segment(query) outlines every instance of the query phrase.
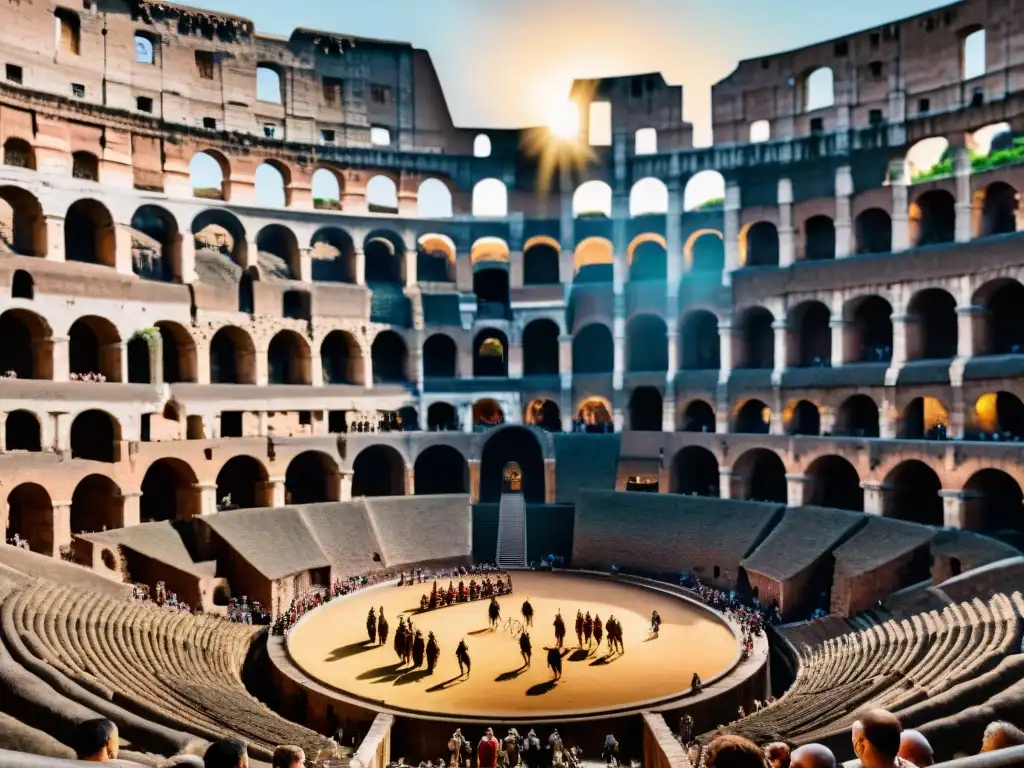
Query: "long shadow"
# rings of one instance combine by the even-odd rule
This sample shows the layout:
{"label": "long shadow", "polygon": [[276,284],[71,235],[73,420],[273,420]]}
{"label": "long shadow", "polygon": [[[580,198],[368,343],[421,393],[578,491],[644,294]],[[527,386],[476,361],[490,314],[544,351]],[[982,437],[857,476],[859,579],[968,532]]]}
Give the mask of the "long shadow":
{"label": "long shadow", "polygon": [[418,682],[431,673],[425,669],[418,669],[403,673],[394,680],[394,685],[405,685],[411,683]]}
{"label": "long shadow", "polygon": [[596,666],[607,665],[612,663],[619,657],[615,656],[609,656],[608,655],[598,658],[591,662],[589,666]]}
{"label": "long shadow", "polygon": [[474,636],[490,633],[493,631],[491,628],[482,628],[484,629],[473,630],[468,632],[469,635]]}
{"label": "long shadow", "polygon": [[547,694],[557,686],[557,680],[550,680],[545,682],[539,683],[532,686],[526,691],[526,695],[531,696],[537,696]]}
{"label": "long shadow", "polygon": [[338,661],[373,649],[380,646],[376,644],[370,644],[368,640],[354,643],[339,647],[331,651],[325,661],[330,662]]}
{"label": "long shadow", "polygon": [[384,677],[388,675],[396,673],[398,669],[402,666],[402,662],[395,662],[395,663],[374,668],[363,672],[355,677],[359,680],[366,680]]}
{"label": "long shadow", "polygon": [[577,649],[570,654],[567,661],[576,662],[583,661],[589,658],[590,654],[588,650],[584,649]]}
{"label": "long shadow", "polygon": [[461,683],[466,679],[461,675],[460,675],[435,685],[427,689],[427,692],[437,692],[442,691]]}
{"label": "long shadow", "polygon": [[524,665],[517,669],[502,673],[495,678],[495,682],[501,682],[513,680],[520,676],[528,667]]}

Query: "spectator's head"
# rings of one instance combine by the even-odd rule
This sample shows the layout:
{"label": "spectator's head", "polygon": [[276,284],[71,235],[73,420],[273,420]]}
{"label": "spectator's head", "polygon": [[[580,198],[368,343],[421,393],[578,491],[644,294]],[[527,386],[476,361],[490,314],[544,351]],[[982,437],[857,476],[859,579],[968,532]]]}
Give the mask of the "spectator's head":
{"label": "spectator's head", "polygon": [[302,768],[305,762],[305,756],[304,752],[300,747],[292,745],[283,745],[277,747],[274,752],[272,760],[272,768]]}
{"label": "spectator's head", "polygon": [[789,746],[782,742],[775,742],[768,744],[765,748],[765,754],[768,761],[772,768],[789,768],[791,761],[791,754]]}
{"label": "spectator's head", "polygon": [[888,768],[893,765],[900,749],[901,724],[896,716],[883,709],[873,709],[865,712],[854,722],[851,733],[854,752],[865,768]]}
{"label": "spectator's head", "polygon": [[1004,721],[994,721],[985,728],[981,750],[982,753],[1017,746],[1024,745],[1024,732],[1011,723]]}
{"label": "spectator's head", "polygon": [[239,739],[230,738],[219,740],[210,744],[204,755],[204,768],[248,768],[247,744]]}
{"label": "spectator's head", "polygon": [[790,760],[790,768],[836,768],[835,756],[830,749],[820,744],[806,744],[793,751]]}
{"label": "spectator's head", "polygon": [[730,734],[717,737],[708,745],[706,753],[706,762],[707,768],[766,768],[767,760],[763,749],[748,739],[735,735]]}
{"label": "spectator's head", "polygon": [[933,750],[927,739],[918,730],[904,730],[901,734],[900,741],[899,756],[908,761],[918,768],[927,768],[934,764]]}
{"label": "spectator's head", "polygon": [[118,758],[118,728],[110,719],[99,718],[81,722],[75,728],[73,736],[73,746],[78,760],[93,762],[104,762]]}

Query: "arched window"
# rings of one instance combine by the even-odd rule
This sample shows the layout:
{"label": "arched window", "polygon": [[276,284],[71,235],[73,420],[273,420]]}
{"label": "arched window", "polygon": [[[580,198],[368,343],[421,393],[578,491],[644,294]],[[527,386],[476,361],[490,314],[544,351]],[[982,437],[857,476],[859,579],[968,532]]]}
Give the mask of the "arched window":
{"label": "arched window", "polygon": [[602,181],[594,180],[583,183],[574,191],[572,204],[573,218],[602,216],[610,218],[612,205],[612,191],[610,186]]}
{"label": "arched window", "polygon": [[490,138],[485,134],[478,134],[475,138],[473,148],[474,156],[480,158],[485,158],[490,156],[492,151],[492,144]]}
{"label": "arched window", "polygon": [[751,143],[758,143],[770,140],[770,122],[767,120],[758,120],[750,124],[750,135],[749,139]]}
{"label": "arched window", "polygon": [[319,168],[312,174],[312,191],[314,208],[318,209],[335,210],[341,210],[341,184],[338,176],[332,170],[325,168]]}
{"label": "arched window", "polygon": [[378,175],[370,179],[366,187],[366,200],[370,213],[398,213],[398,193],[397,186],[394,180],[386,176]]}
{"label": "arched window", "polygon": [[641,155],[654,154],[658,152],[657,141],[657,129],[653,128],[641,128],[636,131],[635,138],[635,146],[634,151],[636,155]]}
{"label": "arched window", "polygon": [[630,217],[652,214],[666,214],[668,209],[668,189],[664,182],[657,178],[649,177],[638,181],[633,185],[630,195]]}
{"label": "arched window", "polygon": [[155,64],[155,48],[154,39],[149,32],[137,31],[135,34],[135,45],[136,63],[151,65]]}
{"label": "arched window", "polygon": [[72,174],[73,178],[82,180],[95,181],[99,181],[99,163],[98,159],[94,154],[82,151],[73,153],[72,160]]}
{"label": "arched window", "polygon": [[450,218],[453,214],[453,205],[451,192],[443,182],[435,178],[430,178],[423,181],[418,190],[417,196],[418,216],[422,218]]}
{"label": "arched window", "polygon": [[809,72],[804,81],[804,103],[805,111],[809,112],[834,106],[835,101],[834,88],[834,73],[829,67],[822,67]]}
{"label": "arched window", "polygon": [[963,80],[969,80],[983,76],[987,72],[986,51],[986,32],[984,28],[975,30],[964,36],[961,51],[961,66]]}
{"label": "arched window", "polygon": [[54,10],[55,24],[55,36],[56,50],[63,54],[80,55],[80,20],[78,14],[73,11],[63,8],[58,8]]}
{"label": "arched window", "polygon": [[256,75],[257,100],[265,103],[282,104],[284,100],[281,75],[276,68],[261,64],[257,66]]}
{"label": "arched window", "polygon": [[257,169],[255,175],[255,199],[260,206],[282,208],[287,206],[289,202],[288,181],[286,174],[286,168],[275,163],[264,162]]}
{"label": "arched window", "polygon": [[503,217],[508,215],[508,193],[506,185],[500,180],[491,178],[482,180],[475,185],[473,190],[472,209],[473,215],[481,217]]}

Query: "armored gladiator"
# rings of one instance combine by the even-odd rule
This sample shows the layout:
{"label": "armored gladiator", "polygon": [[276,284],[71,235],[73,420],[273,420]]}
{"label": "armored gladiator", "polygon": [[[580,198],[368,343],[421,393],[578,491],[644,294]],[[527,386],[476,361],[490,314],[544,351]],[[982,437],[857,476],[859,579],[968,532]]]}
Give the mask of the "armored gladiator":
{"label": "armored gladiator", "polygon": [[520,761],[520,752],[518,735],[514,729],[510,729],[509,733],[504,740],[502,764],[508,768],[517,768]]}
{"label": "armored gladiator", "polygon": [[593,629],[593,620],[588,610],[585,616],[584,623],[584,638],[587,644],[587,648],[590,648]]}
{"label": "armored gladiator", "polygon": [[560,649],[563,647],[564,641],[566,634],[566,626],[559,610],[553,623],[557,647]]}
{"label": "armored gladiator", "polygon": [[462,756],[467,747],[469,747],[469,743],[461,733],[461,729],[456,729],[448,744],[450,756],[449,765],[453,768],[461,764]]}
{"label": "armored gladiator", "polygon": [[521,754],[521,758],[523,763],[526,768],[540,768],[542,754],[540,740],[537,736],[535,731],[531,729],[526,736]]}
{"label": "armored gladiator", "polygon": [[414,635],[414,631],[411,622],[410,622],[405,635],[405,646],[403,656],[403,662],[407,664],[412,662],[413,650],[415,640],[415,634],[418,634],[418,629]]}
{"label": "armored gladiator", "polygon": [[404,618],[400,616],[399,619],[399,624],[396,630],[393,647],[396,654],[401,661],[404,658],[405,642],[405,636],[408,630],[407,629]]}
{"label": "armored gladiator", "polygon": [[384,615],[383,606],[382,606],[379,614],[377,634],[378,638],[378,643],[381,647],[386,644],[389,632],[389,625]]}
{"label": "armored gladiator", "polygon": [[367,631],[370,643],[375,645],[377,642],[377,618],[373,607],[371,607],[368,614],[366,624]]}
{"label": "armored gladiator", "polygon": [[440,654],[440,649],[433,632],[431,630],[428,634],[428,638],[426,646],[426,655],[427,669],[429,674],[433,674]]}
{"label": "armored gladiator", "polygon": [[416,630],[412,648],[412,654],[413,668],[417,669],[422,666],[424,660],[425,648],[425,644],[420,630]]}
{"label": "armored gladiator", "polygon": [[621,624],[613,616],[609,616],[608,621],[605,626],[608,638],[609,653],[615,653],[624,654],[624,649]]}
{"label": "armored gladiator", "polygon": [[496,630],[500,619],[500,606],[496,599],[492,596],[488,609],[489,622],[492,630]]}
{"label": "armored gladiator", "polygon": [[604,629],[602,621],[599,616],[600,615],[595,614],[593,625],[593,635],[596,642],[596,649],[599,649],[601,644],[604,633]]}
{"label": "armored gladiator", "polygon": [[456,650],[456,654],[460,669],[460,675],[464,675],[469,676],[471,667],[471,661],[465,639],[461,640]]}
{"label": "armored gladiator", "polygon": [[562,765],[564,762],[564,744],[556,728],[549,737],[548,744],[551,751],[551,760],[554,765]]}
{"label": "armored gladiator", "polygon": [[522,608],[522,614],[524,621],[524,626],[533,627],[533,621],[534,611],[532,606],[528,599],[524,601]]}
{"label": "armored gladiator", "polygon": [[578,640],[578,647],[582,648],[583,642],[584,619],[582,611],[578,610],[575,622],[575,629]]}
{"label": "armored gladiator", "polygon": [[659,634],[661,622],[661,617],[655,609],[652,613],[651,622],[651,628],[650,632],[652,638],[657,638]]}
{"label": "armored gladiator", "polygon": [[547,649],[547,663],[554,675],[554,680],[560,680],[562,672],[562,658],[560,649],[556,647]]}
{"label": "armored gladiator", "polygon": [[521,653],[523,657],[525,666],[529,667],[531,662],[532,648],[530,637],[527,631],[523,630],[520,635],[519,642]]}

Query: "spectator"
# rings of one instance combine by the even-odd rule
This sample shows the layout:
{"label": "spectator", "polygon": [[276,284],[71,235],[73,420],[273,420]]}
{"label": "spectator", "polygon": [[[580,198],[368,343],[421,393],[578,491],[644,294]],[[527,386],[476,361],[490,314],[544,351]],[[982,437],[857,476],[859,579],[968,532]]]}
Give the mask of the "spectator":
{"label": "spectator", "polygon": [[897,717],[885,710],[873,709],[865,712],[854,722],[851,733],[854,752],[864,768],[907,768],[909,762],[899,756],[901,725]]}
{"label": "spectator", "polygon": [[477,752],[477,768],[496,768],[498,759],[499,746],[498,742],[494,736],[492,728],[488,728],[478,745]]}
{"label": "spectator", "polygon": [[985,728],[981,750],[982,753],[1003,749],[1010,747],[1024,745],[1024,732],[1011,723],[1004,721],[994,721]]}
{"label": "spectator", "polygon": [[305,756],[304,752],[300,747],[292,745],[283,745],[277,747],[274,752],[272,760],[272,768],[302,768],[305,762]]}
{"label": "spectator", "polygon": [[901,732],[899,756],[919,768],[927,768],[934,764],[933,750],[927,739],[918,730],[905,730]]}
{"label": "spectator", "polygon": [[110,719],[100,718],[81,722],[76,727],[72,737],[74,749],[78,760],[90,762],[105,762],[117,759],[119,747],[117,726]]}
{"label": "spectator", "polygon": [[790,768],[836,768],[836,762],[834,754],[826,747],[820,744],[806,744],[793,751],[790,760]]}
{"label": "spectator", "polygon": [[774,768],[790,768],[791,760],[791,755],[789,746],[782,742],[775,742],[768,744],[765,748],[765,754],[770,765]]}
{"label": "spectator", "polygon": [[708,768],[767,768],[768,764],[764,751],[757,745],[744,737],[730,734],[717,737],[708,745],[705,755],[705,763]]}
{"label": "spectator", "polygon": [[248,768],[249,764],[248,760],[246,743],[239,739],[229,738],[219,740],[210,744],[204,755],[204,768]]}

